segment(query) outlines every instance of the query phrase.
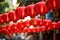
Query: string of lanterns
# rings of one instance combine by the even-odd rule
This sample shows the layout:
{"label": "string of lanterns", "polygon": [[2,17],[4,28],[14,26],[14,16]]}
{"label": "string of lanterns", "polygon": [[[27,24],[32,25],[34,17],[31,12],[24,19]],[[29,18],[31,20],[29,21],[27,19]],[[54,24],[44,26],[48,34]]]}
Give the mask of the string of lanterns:
{"label": "string of lanterns", "polygon": [[[44,19],[43,21],[43,17],[42,18],[42,19],[36,19],[35,16],[37,16],[39,14],[42,16],[43,16],[47,13],[47,12],[51,11],[49,10],[51,9],[55,12],[59,11],[57,10],[60,9],[60,0],[48,0],[45,2],[42,0],[42,1],[35,4],[33,4],[26,6],[21,6],[19,7],[15,10],[4,14],[0,14],[0,24],[7,23],[9,23],[11,21],[15,22],[20,19],[22,19],[28,16],[32,17],[31,18],[31,20],[28,20],[24,22],[20,22],[16,24],[4,26],[3,25],[0,29],[0,33],[8,35],[7,34],[19,33],[22,32],[26,33],[27,31],[27,33],[34,32],[38,32],[42,31],[43,32],[47,30],[58,29],[60,28],[60,22],[59,20],[56,24],[56,22],[52,22],[52,21],[48,19]],[[34,27],[31,27],[32,26]]]}
{"label": "string of lanterns", "polygon": [[[51,9],[52,9],[56,12],[59,8],[60,9],[59,5],[60,6],[59,2],[60,4],[60,1],[58,0],[47,0],[46,2],[42,1],[35,4],[32,4],[25,7],[26,6],[21,6],[19,7],[14,11],[9,12],[4,14],[0,14],[0,24],[3,23],[7,22],[7,23],[11,21],[15,21],[14,22],[18,20],[18,19],[22,19],[28,16],[31,16],[32,18],[39,14],[43,16],[44,15]],[[51,2],[52,2],[52,3],[51,4]]]}
{"label": "string of lanterns", "polygon": [[34,33],[32,32],[39,33],[41,30],[43,32],[48,31],[54,29],[59,29],[60,27],[60,21],[56,22],[58,23],[54,22],[50,21],[52,20],[46,19],[42,21],[42,19],[33,19],[35,20],[34,22],[31,18],[31,20],[28,20],[24,22],[20,22],[16,24],[9,25],[5,26],[3,25],[0,29],[0,33],[7,35],[10,34],[17,33],[15,34],[23,32],[24,33]]}

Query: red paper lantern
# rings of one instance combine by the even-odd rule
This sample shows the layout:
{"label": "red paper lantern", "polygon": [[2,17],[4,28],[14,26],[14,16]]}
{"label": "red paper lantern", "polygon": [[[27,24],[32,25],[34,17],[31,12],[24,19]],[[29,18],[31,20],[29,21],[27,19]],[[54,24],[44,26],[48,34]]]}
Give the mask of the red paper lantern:
{"label": "red paper lantern", "polygon": [[16,10],[16,14],[19,18],[23,18],[27,16],[26,15],[24,11],[25,11],[25,6],[21,6],[23,7],[18,7]]}
{"label": "red paper lantern", "polygon": [[21,29],[17,28],[16,29],[15,33],[20,33],[21,31]]}
{"label": "red paper lantern", "polygon": [[20,18],[16,16],[15,11],[11,11],[11,13],[10,11],[8,15],[10,20],[15,22],[16,21]]}
{"label": "red paper lantern", "polygon": [[46,4],[50,7],[49,8],[53,9],[55,12],[57,9],[57,0],[47,0]]}
{"label": "red paper lantern", "polygon": [[6,26],[2,26],[2,30],[1,28],[3,34],[7,35],[8,33],[8,29],[7,31]]}
{"label": "red paper lantern", "polygon": [[27,27],[31,26],[31,24],[30,20],[28,20],[24,22],[24,26]]}
{"label": "red paper lantern", "polygon": [[27,33],[28,33],[28,28],[26,26],[23,30],[22,28],[22,32]]}
{"label": "red paper lantern", "polygon": [[35,31],[37,32],[37,33],[41,31],[40,27],[37,27]]}
{"label": "red paper lantern", "polygon": [[53,29],[52,25],[49,25],[47,28],[48,32],[49,31]]}
{"label": "red paper lantern", "polygon": [[52,21],[48,19],[46,19],[43,21],[43,25],[49,27],[47,26],[52,25]]}
{"label": "red paper lantern", "polygon": [[25,9],[25,14],[26,12],[27,16],[35,17],[37,15],[34,11],[34,4],[30,5],[28,5]]}
{"label": "red paper lantern", "polygon": [[43,26],[43,20],[41,19],[39,19],[39,25],[40,27]]}
{"label": "red paper lantern", "polygon": [[51,0],[52,4],[52,10],[53,8],[56,12],[57,8],[57,0]]}
{"label": "red paper lantern", "polygon": [[14,27],[15,33],[20,33],[21,29],[19,27],[16,26]]}
{"label": "red paper lantern", "polygon": [[55,30],[57,27],[57,23],[56,22],[52,22],[52,26]]}
{"label": "red paper lantern", "polygon": [[9,34],[13,34],[13,33],[11,29],[11,25],[9,25],[8,24],[7,29],[9,33]]}
{"label": "red paper lantern", "polygon": [[42,32],[45,32],[47,30],[46,27],[47,26],[41,26]]}
{"label": "red paper lantern", "polygon": [[23,23],[21,22],[20,21],[17,25],[18,28],[23,29],[24,27]]}
{"label": "red paper lantern", "polygon": [[0,23],[3,23],[4,22],[1,14],[0,16]]}
{"label": "red paper lantern", "polygon": [[31,32],[35,33],[36,32],[36,28],[32,28],[31,30],[30,28]]}
{"label": "red paper lantern", "polygon": [[38,19],[31,19],[31,21],[32,25],[37,26],[39,25],[40,20]]}
{"label": "red paper lantern", "polygon": [[27,31],[29,33],[31,33],[30,28],[28,28]]}
{"label": "red paper lantern", "polygon": [[14,33],[15,33],[16,25],[17,24],[12,24],[11,27],[11,32]]}
{"label": "red paper lantern", "polygon": [[39,2],[35,5],[36,8],[35,9],[37,12],[38,13],[41,15],[45,15],[48,11],[48,9],[45,2],[43,1]]}
{"label": "red paper lantern", "polygon": [[57,0],[58,5],[57,3],[58,9],[60,9],[60,0]]}
{"label": "red paper lantern", "polygon": [[4,21],[5,22],[9,22],[10,21],[8,15],[8,13],[6,13],[2,15],[2,17]]}
{"label": "red paper lantern", "polygon": [[34,11],[37,15],[39,13],[39,9],[38,11],[39,7],[37,4],[39,3],[36,3],[34,7]]}

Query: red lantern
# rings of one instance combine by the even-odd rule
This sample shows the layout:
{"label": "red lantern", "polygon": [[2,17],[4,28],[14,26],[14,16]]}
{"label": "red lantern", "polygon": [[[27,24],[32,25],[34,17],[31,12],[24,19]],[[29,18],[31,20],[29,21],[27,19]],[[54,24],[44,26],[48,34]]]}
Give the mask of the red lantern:
{"label": "red lantern", "polygon": [[48,32],[49,31],[53,29],[52,25],[49,25],[47,28]]}
{"label": "red lantern", "polygon": [[42,26],[43,24],[43,20],[41,19],[39,19],[39,26]]}
{"label": "red lantern", "polygon": [[22,7],[18,7],[16,10],[16,14],[19,18],[23,18],[27,16],[26,15],[24,11],[25,11],[25,7],[23,5]]}
{"label": "red lantern", "polygon": [[52,22],[52,26],[55,30],[57,27],[57,23],[56,22]]}
{"label": "red lantern", "polygon": [[37,4],[39,3],[36,3],[34,7],[34,11],[37,15],[39,13],[39,9],[38,11],[39,7]]}
{"label": "red lantern", "polygon": [[58,5],[57,3],[58,9],[60,9],[60,0],[57,0]]}
{"label": "red lantern", "polygon": [[57,26],[59,30],[60,27],[60,21],[58,21]]}
{"label": "red lantern", "polygon": [[15,33],[16,25],[17,24],[12,24],[11,27],[11,32],[14,33]]}
{"label": "red lantern", "polygon": [[1,27],[2,31],[6,30],[6,26],[4,25]]}
{"label": "red lantern", "polygon": [[28,33],[28,28],[26,27],[22,30],[24,33]]}
{"label": "red lantern", "polygon": [[36,32],[36,28],[35,27],[31,25],[28,29],[28,33],[29,32],[31,33]]}
{"label": "red lantern", "polygon": [[28,5],[25,9],[25,14],[26,12],[27,16],[35,17],[36,15],[36,13],[34,11],[34,4],[30,5]]}
{"label": "red lantern", "polygon": [[41,26],[42,32],[45,32],[46,30],[46,26]]}
{"label": "red lantern", "polygon": [[23,23],[21,22],[20,21],[17,25],[18,28],[23,29],[24,27]]}
{"label": "red lantern", "polygon": [[2,26],[2,30],[1,28],[3,34],[7,35],[8,33],[8,29],[7,31],[6,26]]}
{"label": "red lantern", "polygon": [[30,28],[28,28],[27,31],[29,33],[31,33]]}
{"label": "red lantern", "polygon": [[41,31],[40,27],[37,27],[35,31],[37,32],[37,33]]}
{"label": "red lantern", "polygon": [[43,25],[49,27],[47,26],[52,25],[52,21],[48,19],[46,19],[43,21]]}
{"label": "red lantern", "polygon": [[48,6],[54,10],[55,12],[57,9],[57,0],[47,0],[47,2],[46,2]]}
{"label": "red lantern", "polygon": [[1,14],[0,16],[0,23],[3,23],[4,22]]}
{"label": "red lantern", "polygon": [[21,31],[21,29],[17,28],[16,29],[15,33],[20,33]]}
{"label": "red lantern", "polygon": [[27,27],[31,26],[31,24],[30,20],[28,20],[24,22],[24,26]]}
{"label": "red lantern", "polygon": [[38,19],[31,19],[31,21],[32,25],[37,26],[39,25],[40,20]]}
{"label": "red lantern", "polygon": [[10,11],[8,15],[10,20],[15,22],[16,21],[20,18],[16,16],[15,11],[11,11],[11,13]]}
{"label": "red lantern", "polygon": [[52,4],[52,10],[53,8],[56,12],[57,8],[57,0],[51,0]]}
{"label": "red lantern", "polygon": [[16,26],[14,27],[15,33],[20,33],[21,29],[19,27]]}
{"label": "red lantern", "polygon": [[4,21],[5,22],[9,22],[10,21],[8,15],[8,13],[6,13],[2,15],[2,17]]}
{"label": "red lantern", "polygon": [[8,24],[7,29],[9,32],[9,34],[13,34],[12,30],[11,29],[11,25],[9,25]]}
{"label": "red lantern", "polygon": [[35,10],[37,10],[37,14],[39,11],[40,15],[45,15],[48,11],[48,9],[45,2],[43,1],[39,2],[34,6],[36,6]]}

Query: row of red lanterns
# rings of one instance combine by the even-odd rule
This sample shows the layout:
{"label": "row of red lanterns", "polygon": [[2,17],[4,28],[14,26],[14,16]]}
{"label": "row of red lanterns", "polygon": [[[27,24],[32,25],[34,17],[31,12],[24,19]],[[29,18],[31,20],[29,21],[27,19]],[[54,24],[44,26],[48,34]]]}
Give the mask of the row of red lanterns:
{"label": "row of red lanterns", "polygon": [[[22,32],[27,33],[38,32],[42,31],[43,32],[49,30],[55,29],[59,29],[60,27],[60,22],[59,20],[56,24],[56,22],[52,22],[51,20],[46,19],[42,21],[42,19],[34,19],[34,20],[33,22],[33,18],[32,20],[28,21],[30,20],[24,22],[20,22],[16,24],[9,25],[5,26],[2,26],[0,29],[0,33],[7,35],[7,34],[20,33]],[[32,26],[32,27],[31,28],[31,26]]]}
{"label": "row of red lanterns", "polygon": [[18,20],[18,19],[22,19],[26,17],[27,16],[35,17],[35,16],[39,14],[43,16],[44,15],[51,9],[55,10],[53,11],[58,11],[56,10],[60,9],[60,1],[58,0],[47,0],[46,2],[42,1],[35,4],[32,4],[25,7],[25,6],[18,7],[15,11],[13,11],[0,15],[0,24],[3,23],[7,22],[7,23],[11,21],[15,21],[14,22]]}

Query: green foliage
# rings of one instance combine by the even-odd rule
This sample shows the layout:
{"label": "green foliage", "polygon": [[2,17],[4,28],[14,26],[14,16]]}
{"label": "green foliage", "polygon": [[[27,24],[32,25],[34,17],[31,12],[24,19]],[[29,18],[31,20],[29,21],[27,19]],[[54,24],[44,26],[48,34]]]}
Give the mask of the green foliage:
{"label": "green foliage", "polygon": [[8,0],[0,0],[0,14],[7,12],[8,12],[12,9],[10,7],[11,5],[6,1]]}
{"label": "green foliage", "polygon": [[8,10],[9,6],[8,2],[3,2],[5,3],[0,3],[0,13],[5,13],[7,11],[5,9],[7,8]]}
{"label": "green foliage", "polygon": [[25,5],[29,5],[30,4],[39,2],[41,0],[18,0],[19,3],[20,1],[20,5],[18,6]]}

